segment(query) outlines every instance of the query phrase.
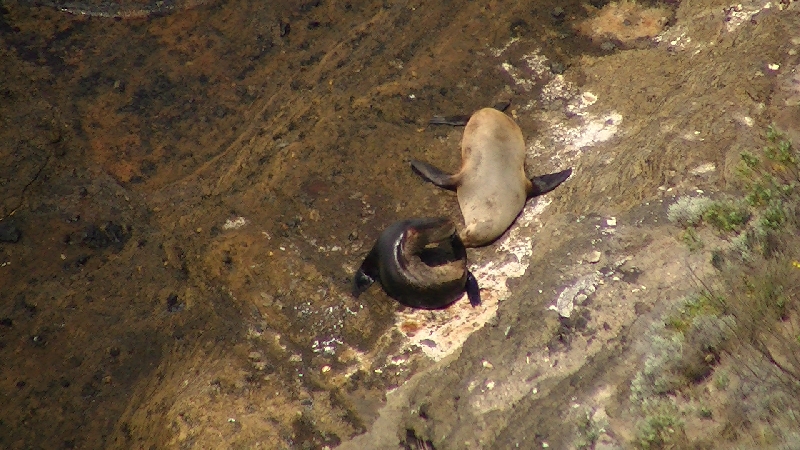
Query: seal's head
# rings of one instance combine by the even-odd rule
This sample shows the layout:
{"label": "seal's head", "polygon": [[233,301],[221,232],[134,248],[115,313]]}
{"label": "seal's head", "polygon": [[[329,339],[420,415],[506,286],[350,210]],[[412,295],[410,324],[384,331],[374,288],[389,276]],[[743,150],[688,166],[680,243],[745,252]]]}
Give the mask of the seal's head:
{"label": "seal's head", "polygon": [[411,219],[394,223],[384,230],[354,276],[353,295],[356,297],[376,281],[380,282],[389,296],[408,306],[429,309],[443,308],[456,300],[466,291],[473,307],[481,303],[478,283],[467,268],[465,247],[456,233],[455,224],[447,217]]}
{"label": "seal's head", "polygon": [[456,230],[454,223],[449,218],[440,217],[438,218],[432,218],[418,219],[411,225],[406,228],[405,233],[401,240],[401,247],[400,251],[404,259],[414,255],[418,255],[426,246],[448,240],[454,234]]}

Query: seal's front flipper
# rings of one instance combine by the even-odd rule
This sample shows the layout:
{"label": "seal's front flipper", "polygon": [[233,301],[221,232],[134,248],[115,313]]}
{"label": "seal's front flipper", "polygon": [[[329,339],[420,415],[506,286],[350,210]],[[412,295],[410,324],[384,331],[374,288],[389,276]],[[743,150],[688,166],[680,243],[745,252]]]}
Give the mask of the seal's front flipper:
{"label": "seal's front flipper", "polygon": [[361,270],[356,272],[354,278],[354,282],[352,292],[353,297],[357,298],[373,284],[375,280]]}
{"label": "seal's front flipper", "polygon": [[507,110],[511,103],[510,101],[505,101],[497,103],[492,107],[492,108],[502,112],[504,112]]}
{"label": "seal's front flipper", "polygon": [[567,179],[568,179],[572,172],[572,168],[570,168],[559,172],[535,177],[530,180],[531,184],[528,194],[529,198],[545,194],[551,191],[557,187]]}
{"label": "seal's front flipper", "polygon": [[440,125],[461,126],[465,126],[472,115],[443,116],[437,116],[432,117],[429,121],[429,125]]}
{"label": "seal's front flipper", "polygon": [[[471,117],[471,115],[440,116],[438,115],[432,117],[429,121],[429,125],[439,125],[462,126],[466,125]],[[510,106],[511,102],[509,101],[503,101],[495,104],[492,108],[497,110],[503,112]]]}
{"label": "seal's front flipper", "polygon": [[354,275],[352,293],[353,297],[358,298],[360,294],[367,290],[379,277],[379,256],[376,248],[373,248],[367,256],[360,267]]}
{"label": "seal's front flipper", "polygon": [[412,170],[424,179],[425,179],[440,187],[452,190],[456,188],[460,178],[457,174],[451,175],[444,172],[432,165],[418,160],[412,160],[411,163]]}
{"label": "seal's front flipper", "polygon": [[465,289],[470,303],[474,307],[481,305],[480,290],[478,283],[476,279],[472,273],[468,271]]}

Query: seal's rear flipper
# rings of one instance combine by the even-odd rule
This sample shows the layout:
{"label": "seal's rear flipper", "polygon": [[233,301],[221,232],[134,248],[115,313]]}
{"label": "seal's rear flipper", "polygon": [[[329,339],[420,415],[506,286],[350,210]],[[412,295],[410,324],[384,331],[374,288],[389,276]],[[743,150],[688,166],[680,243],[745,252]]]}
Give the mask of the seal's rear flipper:
{"label": "seal's rear flipper", "polygon": [[451,175],[444,172],[434,166],[424,162],[416,160],[412,160],[411,163],[412,170],[424,179],[425,179],[440,187],[452,190],[456,188],[460,178],[457,174]]}
{"label": "seal's rear flipper", "polygon": [[474,307],[481,305],[480,293],[480,289],[477,281],[472,273],[468,271],[465,289],[470,303]]}
{"label": "seal's rear flipper", "polygon": [[568,179],[572,172],[572,168],[570,168],[559,172],[535,177],[531,179],[531,187],[528,193],[529,198],[545,194],[551,191],[557,187],[567,179]]}

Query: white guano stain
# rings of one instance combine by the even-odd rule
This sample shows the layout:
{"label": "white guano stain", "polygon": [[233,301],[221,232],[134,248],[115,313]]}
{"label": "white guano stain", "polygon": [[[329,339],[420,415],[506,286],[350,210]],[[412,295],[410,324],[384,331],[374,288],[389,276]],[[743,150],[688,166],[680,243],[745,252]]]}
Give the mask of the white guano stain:
{"label": "white guano stain", "polygon": [[773,6],[771,2],[762,3],[758,0],[753,2],[745,2],[746,5],[739,3],[723,9],[725,16],[724,22],[728,32],[732,32],[738,28],[744,23],[749,21],[756,15],[765,9],[769,9]]}
{"label": "white guano stain", "polygon": [[241,216],[231,219],[227,219],[222,228],[225,230],[237,229],[242,227],[247,224],[247,220]]}

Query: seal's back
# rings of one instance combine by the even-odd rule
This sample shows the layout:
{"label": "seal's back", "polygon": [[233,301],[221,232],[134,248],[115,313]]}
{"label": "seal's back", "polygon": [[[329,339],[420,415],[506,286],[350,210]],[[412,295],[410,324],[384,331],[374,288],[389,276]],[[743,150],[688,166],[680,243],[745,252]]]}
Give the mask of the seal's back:
{"label": "seal's back", "polygon": [[494,240],[504,232],[523,208],[527,197],[526,189],[528,184],[524,171],[525,153],[525,143],[520,128],[512,119],[502,112],[491,108],[484,108],[473,114],[466,126],[462,140],[462,164],[458,197],[466,227],[461,236],[467,246],[482,245]]}

